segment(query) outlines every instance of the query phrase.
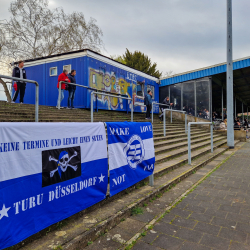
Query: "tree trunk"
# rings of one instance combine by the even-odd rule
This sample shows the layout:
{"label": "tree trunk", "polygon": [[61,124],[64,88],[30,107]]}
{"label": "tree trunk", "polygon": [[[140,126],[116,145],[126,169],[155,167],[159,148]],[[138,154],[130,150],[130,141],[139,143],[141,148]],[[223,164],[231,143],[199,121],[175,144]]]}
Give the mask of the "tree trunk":
{"label": "tree trunk", "polygon": [[0,83],[3,85],[5,94],[7,98],[7,101],[10,102],[12,101],[11,96],[8,89],[6,82],[3,81],[1,77],[0,79]]}

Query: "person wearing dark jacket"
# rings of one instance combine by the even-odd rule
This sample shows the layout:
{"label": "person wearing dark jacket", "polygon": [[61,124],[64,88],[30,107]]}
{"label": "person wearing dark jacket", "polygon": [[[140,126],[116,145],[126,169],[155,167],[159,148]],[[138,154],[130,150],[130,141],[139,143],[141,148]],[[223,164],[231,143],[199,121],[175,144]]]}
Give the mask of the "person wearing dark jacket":
{"label": "person wearing dark jacket", "polygon": [[[68,89],[69,93],[68,100],[68,107],[66,108],[70,109],[74,109],[73,101],[74,101],[76,86],[74,85],[68,84]],[[68,79],[69,77],[70,82],[76,84],[76,78],[75,80],[76,70],[72,69],[70,74],[68,74]]]}
{"label": "person wearing dark jacket", "polygon": [[152,94],[151,90],[148,90],[148,93],[145,97],[145,101],[144,105],[145,104],[147,108],[146,113],[146,119],[150,119],[150,114],[152,107]]}
{"label": "person wearing dark jacket", "polygon": [[169,109],[171,105],[172,107],[173,103],[170,103],[169,97],[168,96],[163,100],[162,104],[166,104],[163,106],[164,105],[160,105],[160,109],[162,113],[161,114],[159,117],[160,120],[164,119],[162,118],[163,114],[163,110],[165,109]]}
{"label": "person wearing dark jacket", "polygon": [[[15,102],[18,96],[18,95],[20,91],[20,102],[22,105],[26,87],[26,82],[22,81],[18,81],[13,84],[16,84],[17,88],[14,94],[13,98],[12,103],[16,103]],[[18,63],[18,67],[15,67],[13,70],[12,77],[20,78],[23,79],[27,79],[26,72],[27,71],[23,68],[24,66],[24,61],[19,61]]]}

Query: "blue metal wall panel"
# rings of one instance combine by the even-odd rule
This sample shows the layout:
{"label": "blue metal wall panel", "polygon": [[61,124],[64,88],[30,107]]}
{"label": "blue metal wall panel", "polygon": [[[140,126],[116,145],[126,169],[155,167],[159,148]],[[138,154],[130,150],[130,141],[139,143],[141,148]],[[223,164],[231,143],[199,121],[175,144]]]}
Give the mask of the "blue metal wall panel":
{"label": "blue metal wall panel", "polygon": [[[44,104],[45,98],[45,93],[46,91],[44,83],[45,81],[45,76],[44,71],[45,65],[36,65],[38,66],[29,67],[25,67],[27,78],[33,80],[37,81],[39,85],[39,104],[42,105]],[[35,95],[36,97],[35,88],[35,84],[29,83],[27,83],[26,86],[25,94],[24,99],[24,103],[33,104],[35,103]],[[19,102],[19,98],[18,96],[17,102]]]}
{"label": "blue metal wall panel", "polygon": [[[144,93],[147,93],[147,86],[149,85],[154,88],[154,101],[159,103],[159,84],[152,80],[129,72],[101,61],[86,56],[84,57],[52,62],[35,66],[26,67],[28,78],[39,82],[40,96],[40,105],[55,106],[57,105],[58,90],[57,88],[58,76],[63,70],[63,66],[71,64],[71,69],[76,69],[76,83],[112,93],[120,93],[129,97],[133,97],[136,93],[136,87],[137,81],[144,82]],[[98,98],[98,109],[105,109],[123,111],[130,110],[131,105],[126,100],[119,98],[112,98],[99,95]],[[75,107],[84,108],[90,108],[90,93],[91,91],[84,88],[77,87],[75,96],[74,105]],[[27,84],[28,86],[27,92],[25,98],[25,103],[35,104],[35,87]],[[61,104],[61,106],[67,106],[68,91],[64,91],[64,99]],[[50,76],[50,67],[57,67],[57,76]],[[145,107],[135,106],[134,111],[139,112],[145,111]],[[95,75],[95,80],[93,80],[93,75]]]}
{"label": "blue metal wall panel", "polygon": [[[222,65],[220,65],[215,67],[207,68],[209,69],[200,70],[190,73],[181,75],[166,79],[162,80],[161,81],[160,87],[161,87],[178,83],[196,79],[214,75],[227,72],[226,71],[226,64]],[[233,69],[235,70],[243,68],[248,67],[250,66],[250,59],[245,59],[243,60],[234,62],[233,65]]]}
{"label": "blue metal wall panel", "polygon": [[[106,63],[89,57],[87,58],[88,72],[88,86],[92,88],[96,88],[99,90],[106,91],[112,93],[119,93],[123,95],[126,95],[131,98],[136,94],[136,85],[137,81],[145,82],[145,91],[148,85],[153,86],[155,91],[155,101],[159,102],[159,86],[156,82],[151,80],[129,72]],[[131,105],[126,100],[119,98],[106,97],[102,95],[98,95],[97,100],[97,104],[99,109],[105,109],[121,111],[131,110]],[[135,106],[134,110],[137,112],[145,111],[145,109],[139,106]],[[87,108],[90,108],[90,95],[88,95],[88,104]],[[95,99],[94,107],[96,107],[96,101]]]}

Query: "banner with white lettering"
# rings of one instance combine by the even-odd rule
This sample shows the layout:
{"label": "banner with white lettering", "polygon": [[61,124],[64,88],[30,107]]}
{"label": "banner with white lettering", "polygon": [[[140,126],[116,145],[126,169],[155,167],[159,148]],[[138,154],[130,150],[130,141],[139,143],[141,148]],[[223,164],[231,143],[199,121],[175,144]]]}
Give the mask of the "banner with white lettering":
{"label": "banner with white lettering", "polygon": [[131,122],[111,122],[107,123],[108,141],[109,164],[110,176],[110,195],[112,196],[144,179],[153,173],[154,170],[155,156],[152,127],[151,123],[147,122],[143,123]]}
{"label": "banner with white lettering", "polygon": [[0,159],[1,163],[0,168],[0,250],[13,245],[49,226],[97,203],[106,197],[108,181],[108,171],[107,148],[105,128],[103,123],[0,123]]}

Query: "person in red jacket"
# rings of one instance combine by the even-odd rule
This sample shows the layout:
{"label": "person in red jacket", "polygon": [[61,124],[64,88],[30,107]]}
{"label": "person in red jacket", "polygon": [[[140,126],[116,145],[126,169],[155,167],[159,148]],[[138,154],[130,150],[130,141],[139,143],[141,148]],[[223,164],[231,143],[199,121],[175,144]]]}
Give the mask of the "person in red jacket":
{"label": "person in red jacket", "polygon": [[[61,81],[67,82],[71,82],[70,81],[67,75],[68,75],[68,71],[67,70],[63,70],[63,74],[62,72],[58,77],[58,82],[57,87],[59,92],[59,83]],[[60,99],[60,95],[59,97],[60,93],[58,93],[57,107],[56,105],[57,109],[59,106],[59,104],[61,104],[61,102],[64,98],[64,92],[66,83],[65,85],[65,83],[61,83],[61,97]]]}

